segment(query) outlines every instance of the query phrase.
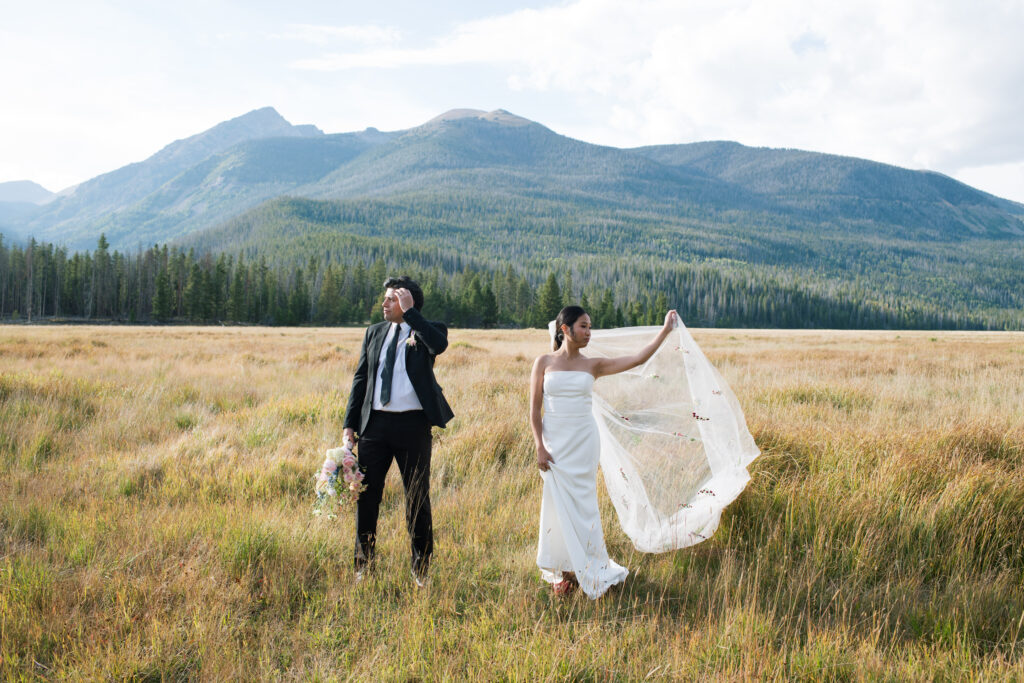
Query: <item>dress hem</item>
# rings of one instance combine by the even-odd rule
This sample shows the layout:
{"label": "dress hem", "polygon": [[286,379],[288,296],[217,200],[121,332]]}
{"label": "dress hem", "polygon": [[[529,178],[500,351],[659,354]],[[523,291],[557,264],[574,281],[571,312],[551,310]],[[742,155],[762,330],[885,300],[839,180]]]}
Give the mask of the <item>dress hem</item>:
{"label": "dress hem", "polygon": [[[589,599],[594,600],[598,599],[604,595],[612,586],[623,584],[628,576],[629,570],[623,567],[619,567],[622,571],[621,576],[617,576],[598,582],[598,589],[594,595],[584,587],[584,581],[580,581],[580,576],[577,572],[576,576],[581,590],[586,594]],[[557,569],[553,570],[539,567],[542,579],[551,584],[555,584],[562,580],[562,574],[566,572],[572,572],[575,570],[569,569]]]}

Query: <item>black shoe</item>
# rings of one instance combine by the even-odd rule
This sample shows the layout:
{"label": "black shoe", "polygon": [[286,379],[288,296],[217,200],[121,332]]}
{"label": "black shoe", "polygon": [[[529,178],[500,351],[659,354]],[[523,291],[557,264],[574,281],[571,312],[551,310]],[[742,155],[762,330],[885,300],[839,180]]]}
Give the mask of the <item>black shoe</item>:
{"label": "black shoe", "polygon": [[418,573],[414,570],[411,570],[411,575],[415,585],[419,589],[423,589],[428,587],[430,583],[430,580],[428,575],[424,573]]}

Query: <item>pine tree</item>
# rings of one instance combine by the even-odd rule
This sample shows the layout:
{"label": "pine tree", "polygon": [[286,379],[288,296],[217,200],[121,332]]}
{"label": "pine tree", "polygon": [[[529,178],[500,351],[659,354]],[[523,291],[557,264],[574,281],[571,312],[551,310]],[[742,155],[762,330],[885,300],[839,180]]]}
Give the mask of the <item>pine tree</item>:
{"label": "pine tree", "polygon": [[615,326],[615,309],[611,289],[605,288],[601,301],[595,313],[596,316],[595,325],[600,328],[610,328]]}
{"label": "pine tree", "polygon": [[198,322],[203,320],[204,316],[204,284],[203,272],[198,262],[193,262],[189,271],[188,278],[183,295],[183,301],[187,319],[192,322]]}
{"label": "pine tree", "polygon": [[485,328],[493,327],[498,321],[498,305],[494,293],[489,284],[485,285],[481,293],[481,307],[482,305],[481,317],[482,323]]}
{"label": "pine tree", "polygon": [[246,320],[246,269],[240,254],[238,262],[234,269],[227,302],[227,315],[228,319],[234,322],[241,322]]}
{"label": "pine tree", "polygon": [[334,324],[341,322],[341,294],[336,271],[333,265],[329,265],[325,271],[317,301],[316,320],[321,323]]}
{"label": "pine tree", "polygon": [[160,322],[164,322],[169,321],[172,317],[173,293],[172,293],[169,274],[167,268],[161,268],[157,274],[155,286],[155,293],[152,310],[154,319]]}
{"label": "pine tree", "polygon": [[288,320],[283,324],[294,325],[299,325],[308,322],[310,307],[310,300],[302,268],[298,268],[295,273],[294,280],[288,300],[287,311],[285,316]]}
{"label": "pine tree", "polygon": [[535,321],[535,326],[539,327],[543,327],[547,325],[548,321],[555,319],[560,311],[563,307],[563,300],[557,279],[554,273],[550,273],[548,277],[538,292],[538,306],[537,315],[539,316]]}

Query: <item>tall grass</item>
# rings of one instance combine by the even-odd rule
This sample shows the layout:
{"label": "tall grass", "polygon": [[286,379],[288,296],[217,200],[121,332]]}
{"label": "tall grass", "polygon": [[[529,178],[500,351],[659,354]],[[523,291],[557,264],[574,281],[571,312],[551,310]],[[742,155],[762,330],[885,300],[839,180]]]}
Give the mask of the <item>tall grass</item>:
{"label": "tall grass", "polygon": [[421,679],[606,680],[721,678],[903,680],[1023,678],[1024,665],[1024,335],[1015,333],[697,331],[696,337],[738,394],[763,455],[753,464],[750,488],[728,509],[714,538],[690,549],[658,555],[636,553],[619,530],[609,503],[601,500],[610,554],[632,570],[628,581],[598,601],[553,599],[534,567],[540,485],[525,419],[527,379],[533,356],[546,348],[545,332],[456,331],[436,370],[458,417],[435,437],[432,491],[437,546],[429,590],[415,591],[409,576],[401,484],[393,472],[382,505],[379,570],[359,586],[351,578],[353,520],[346,514],[333,524],[310,517],[312,476],[326,448],[337,444],[362,330],[205,328],[5,327],[0,336],[0,677],[18,679]]}

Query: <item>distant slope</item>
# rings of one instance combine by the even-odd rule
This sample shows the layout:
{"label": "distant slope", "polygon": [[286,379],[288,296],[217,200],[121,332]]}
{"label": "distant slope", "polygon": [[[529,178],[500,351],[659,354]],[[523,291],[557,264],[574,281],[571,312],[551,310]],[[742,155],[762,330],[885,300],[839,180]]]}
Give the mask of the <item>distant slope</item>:
{"label": "distant slope", "polygon": [[23,225],[42,210],[41,207],[58,196],[35,182],[22,180],[0,183],[0,234],[7,233],[10,238],[21,239],[25,236],[18,226]]}
{"label": "distant slope", "polygon": [[42,205],[54,199],[57,195],[33,181],[23,180],[21,181],[0,182],[0,203],[28,203],[38,205]]}
{"label": "distant slope", "polygon": [[983,313],[989,321],[1017,320],[1024,305],[1024,206],[986,194],[940,174],[908,170],[860,159],[793,150],[753,149],[729,141],[621,149],[581,142],[505,111],[453,110],[410,130],[326,135],[311,127],[292,126],[272,109],[258,110],[171,145],[149,159],[92,180],[28,218],[32,211],[0,216],[8,234],[31,234],[76,248],[92,248],[103,231],[114,250],[170,242],[205,250],[263,256],[272,261],[296,263],[315,258],[412,260],[456,269],[468,261],[491,269],[513,264],[532,277],[541,277],[558,258],[587,282],[613,281],[626,301],[656,283],[634,277],[645,267],[668,273],[684,264],[709,264],[736,277],[777,278],[782,291],[793,282],[803,283],[824,300],[871,300],[884,307]]}
{"label": "distant slope", "polygon": [[215,224],[249,209],[265,200],[294,192],[297,187],[321,176],[358,155],[380,140],[376,135],[344,134],[307,138],[270,138],[246,141],[212,155],[169,181],[130,207],[97,221],[96,227],[105,232],[113,244],[129,243],[148,244],[159,242]]}
{"label": "distant slope", "polygon": [[22,230],[21,226],[39,211],[39,206],[29,202],[0,202],[0,238],[6,237],[8,244],[13,240],[22,240],[28,237]]}
{"label": "distant slope", "polygon": [[443,116],[401,134],[295,193],[299,196],[326,199],[387,196],[412,192],[453,191],[500,193],[605,204],[678,206],[682,203],[712,202],[744,207],[760,206],[760,201],[739,188],[692,169],[672,167],[628,151],[586,143],[553,133],[550,129],[502,111],[489,113],[458,110],[459,116]]}
{"label": "distant slope", "polygon": [[[630,301],[657,291],[679,294],[670,283],[680,279],[679,274],[695,265],[711,268],[746,290],[753,283],[775,293],[797,286],[841,307],[854,300],[896,310],[937,311],[1020,328],[1024,306],[1024,241],[976,237],[953,240],[886,239],[837,227],[749,213],[668,217],[643,209],[494,194],[485,198],[470,192],[409,193],[385,198],[320,201],[295,198],[272,200],[214,229],[194,233],[180,244],[199,250],[266,258],[270,263],[303,264],[314,258],[351,265],[381,258],[394,267],[426,269],[437,267],[451,274],[466,266],[502,270],[510,264],[536,282],[554,267],[571,276],[578,286],[612,288],[618,301]],[[784,296],[772,305],[786,306]]]}
{"label": "distant slope", "polygon": [[[124,245],[135,243],[130,233],[135,226],[131,217],[137,215],[132,207],[175,177],[238,143],[272,137],[319,137],[324,135],[313,126],[292,126],[272,108],[267,107],[221,123],[202,133],[172,143],[144,161],[129,165],[87,181],[54,201],[25,225],[19,226],[20,232],[32,234],[39,238],[65,242],[73,246],[85,246],[94,243],[99,233],[113,225],[120,226],[120,234],[110,243]],[[166,240],[169,235],[165,232],[160,236]],[[130,216],[116,218],[122,212]]]}
{"label": "distant slope", "polygon": [[941,174],[925,171],[914,171],[860,159],[802,151],[745,147],[733,142],[707,142],[637,148],[635,152],[672,167],[698,170],[718,179],[739,185],[801,215],[820,220],[864,220],[901,227],[931,238],[964,236],[968,234],[995,236],[1024,236],[1024,205],[989,195]]}
{"label": "distant slope", "polygon": [[0,218],[8,232],[61,242],[75,248],[90,248],[102,231],[116,249],[174,240],[219,224],[267,200],[285,196],[331,200],[460,194],[469,212],[502,197],[563,203],[565,211],[620,210],[658,215],[670,222],[686,219],[731,223],[772,226],[761,238],[772,240],[773,230],[794,228],[839,235],[920,240],[1016,239],[1024,235],[1024,206],[988,195],[939,174],[902,169],[863,160],[794,150],[751,149],[728,141],[619,150],[561,136],[539,124],[504,111],[452,110],[416,128],[386,134],[372,129],[359,133],[324,135],[311,126],[293,126],[268,107],[231,120],[198,135],[171,144],[150,158],[89,181],[35,213],[28,207],[14,207]]}

